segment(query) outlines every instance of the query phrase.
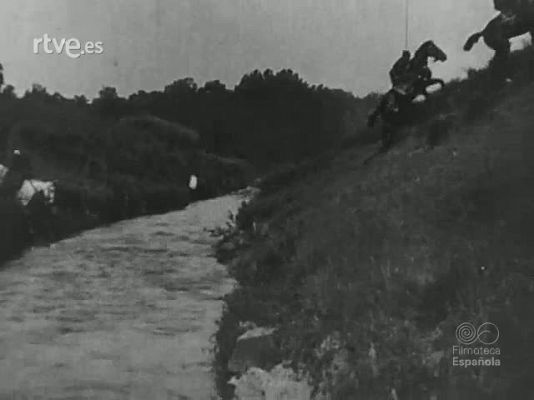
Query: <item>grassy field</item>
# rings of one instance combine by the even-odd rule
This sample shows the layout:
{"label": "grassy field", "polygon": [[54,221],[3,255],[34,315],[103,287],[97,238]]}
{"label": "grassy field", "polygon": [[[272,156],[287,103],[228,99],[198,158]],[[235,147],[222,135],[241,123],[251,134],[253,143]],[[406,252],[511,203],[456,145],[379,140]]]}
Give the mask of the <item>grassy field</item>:
{"label": "grassy field", "polygon": [[[261,194],[238,213],[237,228],[222,239],[219,255],[240,285],[226,300],[226,309],[217,337],[220,390],[227,399],[232,390],[223,384],[230,377],[225,369],[235,338],[242,332],[238,323],[248,321],[277,328],[277,339],[285,359],[295,368],[307,371],[318,393],[327,393],[331,399],[385,399],[394,387],[400,399],[448,399],[524,399],[534,397],[531,381],[534,368],[534,318],[530,308],[534,300],[534,158],[533,115],[534,91],[530,70],[532,49],[513,55],[514,83],[495,85],[488,70],[471,72],[468,80],[451,82],[445,90],[419,109],[419,120],[399,133],[393,149],[364,166],[363,162],[379,145],[361,145],[357,137],[353,146],[304,165],[280,171],[264,179]],[[490,320],[500,328],[501,368],[461,368],[452,366],[452,346],[456,344],[455,327],[466,321],[477,325]],[[372,348],[376,351],[376,359],[369,355]]]}

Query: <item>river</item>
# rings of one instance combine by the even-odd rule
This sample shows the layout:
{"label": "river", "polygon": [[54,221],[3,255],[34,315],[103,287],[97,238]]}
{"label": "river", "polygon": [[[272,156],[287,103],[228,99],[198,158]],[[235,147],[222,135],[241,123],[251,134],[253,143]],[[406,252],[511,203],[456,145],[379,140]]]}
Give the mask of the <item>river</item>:
{"label": "river", "polygon": [[209,400],[217,398],[212,367],[213,338],[223,306],[221,297],[232,289],[234,283],[228,276],[224,267],[216,262],[213,252],[214,237],[206,230],[225,225],[230,212],[236,212],[245,195],[237,194],[197,203],[184,210],[163,215],[138,218],[87,232],[60,242],[49,248],[34,248],[18,259],[9,263],[0,270],[0,399],[140,399],[144,400],[179,399]]}

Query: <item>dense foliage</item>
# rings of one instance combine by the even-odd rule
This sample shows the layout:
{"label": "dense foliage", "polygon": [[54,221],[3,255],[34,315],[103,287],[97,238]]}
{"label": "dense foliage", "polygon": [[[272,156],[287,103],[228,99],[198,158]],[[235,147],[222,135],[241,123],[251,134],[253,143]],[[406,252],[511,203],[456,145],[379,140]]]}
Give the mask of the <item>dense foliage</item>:
{"label": "dense foliage", "polygon": [[220,81],[212,81],[199,88],[192,78],[180,79],[165,87],[163,91],[145,92],[141,91],[126,98],[120,98],[114,88],[102,88],[99,97],[92,102],[92,106],[97,112],[110,118],[147,113],[194,128],[200,134],[203,147],[212,153],[246,159],[260,167],[267,167],[280,163],[296,161],[315,155],[333,146],[343,137],[354,134],[363,127],[368,111],[375,101],[375,95],[361,100],[346,92],[308,84],[291,70],[282,70],[276,73],[268,69],[263,72],[255,71],[244,76],[234,89],[228,89]]}

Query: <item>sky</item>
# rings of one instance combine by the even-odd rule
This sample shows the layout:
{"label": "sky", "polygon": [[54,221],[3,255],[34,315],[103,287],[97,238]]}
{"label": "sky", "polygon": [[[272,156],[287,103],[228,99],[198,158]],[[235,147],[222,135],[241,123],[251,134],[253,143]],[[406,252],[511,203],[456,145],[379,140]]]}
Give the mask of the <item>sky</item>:
{"label": "sky", "polygon": [[[462,45],[470,34],[482,29],[494,14],[492,0],[169,0],[2,0],[0,47],[0,61],[4,66],[6,83],[14,85],[21,94],[35,82],[45,86],[49,92],[59,92],[67,97],[82,93],[92,99],[103,86],[114,86],[122,96],[139,91],[159,90],[176,79],[192,76],[200,86],[206,81],[218,79],[232,89],[244,74],[255,70],[291,68],[312,84],[320,84],[349,91],[358,96],[388,88],[388,70],[404,48],[405,24],[404,19],[405,1],[409,1],[409,49],[413,50],[426,39],[433,39],[450,57],[446,63],[433,65],[434,75],[447,79],[462,76],[468,68],[484,66],[492,54],[481,41],[470,54],[463,52]],[[46,34],[59,40],[75,38],[81,41],[102,41],[104,52],[73,59],[64,54],[33,54],[33,40]]]}

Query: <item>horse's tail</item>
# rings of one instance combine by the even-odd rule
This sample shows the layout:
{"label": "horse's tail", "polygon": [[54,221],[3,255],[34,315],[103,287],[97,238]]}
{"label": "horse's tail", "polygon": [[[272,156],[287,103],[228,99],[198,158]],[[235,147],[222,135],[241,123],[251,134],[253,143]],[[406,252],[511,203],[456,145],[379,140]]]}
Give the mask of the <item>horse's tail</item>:
{"label": "horse's tail", "polygon": [[470,51],[473,47],[480,39],[483,35],[483,32],[477,32],[469,37],[464,46],[464,50],[466,51]]}

